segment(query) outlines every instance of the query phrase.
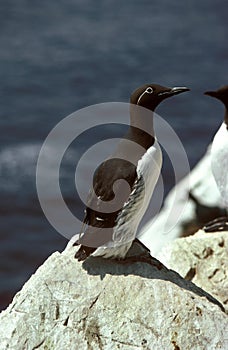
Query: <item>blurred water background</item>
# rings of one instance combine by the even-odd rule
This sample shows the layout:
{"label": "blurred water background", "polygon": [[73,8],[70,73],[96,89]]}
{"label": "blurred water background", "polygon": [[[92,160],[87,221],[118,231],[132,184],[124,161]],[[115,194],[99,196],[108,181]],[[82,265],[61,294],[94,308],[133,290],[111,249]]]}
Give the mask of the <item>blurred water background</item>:
{"label": "blurred water background", "polygon": [[[227,69],[228,53],[227,42],[228,32],[226,11],[228,6],[226,0],[194,0],[182,2],[175,0],[133,1],[105,0],[63,0],[55,1],[1,0],[0,8],[0,189],[0,309],[5,308],[16,292],[43,261],[54,251],[63,250],[67,240],[55,231],[44,217],[37,198],[35,183],[35,171],[37,158],[41,145],[48,133],[61,119],[78,109],[96,103],[115,101],[127,102],[130,94],[135,88],[146,82],[154,82],[170,86],[186,85],[192,89],[190,93],[168,100],[156,111],[171,124],[179,136],[187,152],[191,168],[201,158],[221,121],[223,110],[220,104],[202,95],[205,90],[217,88],[227,82]],[[166,159],[163,170],[163,177],[166,193],[173,185],[170,162]],[[69,184],[68,201],[74,204],[75,210],[80,209]],[[69,171],[64,171],[66,185],[74,175]],[[65,161],[66,170],[70,167],[74,157],[68,157]]]}

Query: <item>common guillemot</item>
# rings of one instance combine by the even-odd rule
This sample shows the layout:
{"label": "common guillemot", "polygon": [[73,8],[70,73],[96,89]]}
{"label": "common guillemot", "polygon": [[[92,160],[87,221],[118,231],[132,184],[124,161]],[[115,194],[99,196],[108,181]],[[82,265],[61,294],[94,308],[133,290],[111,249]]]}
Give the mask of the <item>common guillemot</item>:
{"label": "common guillemot", "polygon": [[[84,260],[89,256],[101,256],[105,258],[124,259],[134,240],[135,240],[137,228],[147,208],[159,176],[162,164],[162,154],[158,142],[154,136],[153,125],[153,112],[160,103],[167,98],[189,90],[187,87],[177,87],[171,88],[162,86],[155,84],[145,84],[134,91],[131,96],[130,101],[130,127],[124,139],[134,142],[141,146],[143,151],[133,155],[134,162],[127,161],[127,156],[131,156],[123,139],[120,143],[118,154],[124,155],[119,157],[113,156],[102,163],[97,169],[94,174],[93,183],[93,191],[89,194],[81,236],[73,245],[81,245],[74,257],[80,261]],[[110,213],[102,212],[101,207],[101,202],[111,202],[116,195],[120,197],[120,208]],[[129,186],[128,194],[121,185],[116,185],[114,194],[114,187],[118,180],[124,180],[128,182]],[[147,120],[146,126],[142,115],[145,108],[149,117],[149,125]],[[145,132],[145,125],[147,128]]]}
{"label": "common guillemot", "polygon": [[[204,94],[216,98],[222,102],[225,106],[225,112],[224,119],[220,127],[215,135],[212,143],[211,152],[211,167],[214,178],[225,204],[226,210],[228,209],[228,85],[222,87],[215,91],[208,91]],[[228,216],[224,216],[213,220],[208,223],[204,226],[204,232],[211,232],[228,230]]]}

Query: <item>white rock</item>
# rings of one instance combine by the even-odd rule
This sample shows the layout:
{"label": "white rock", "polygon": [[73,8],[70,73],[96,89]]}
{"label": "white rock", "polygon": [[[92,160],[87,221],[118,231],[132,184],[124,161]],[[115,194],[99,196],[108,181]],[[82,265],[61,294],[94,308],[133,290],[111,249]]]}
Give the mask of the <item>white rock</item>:
{"label": "white rock", "polygon": [[119,349],[127,350],[140,349],[166,350],[183,349],[187,350],[216,349],[227,349],[227,336],[228,318],[219,306],[217,301],[189,281],[186,281],[173,271],[167,269],[155,260],[151,259],[151,265],[146,263],[137,263],[121,264],[92,257],[82,264],[77,262],[74,258],[75,249],[68,245],[67,249],[61,254],[56,252],[43,264],[24,286],[22,290],[16,295],[11,305],[0,314],[0,336],[1,342],[0,349],[21,350],[50,349],[61,350],[102,349],[106,350]]}
{"label": "white rock", "polygon": [[177,239],[163,248],[162,252],[160,254],[160,259],[170,268],[175,270],[182,276],[192,281],[197,285],[212,295],[222,303],[228,312],[228,232],[222,232],[206,233],[200,229],[195,235],[184,238]]}
{"label": "white rock", "polygon": [[[214,178],[211,171],[210,152],[210,147],[205,155],[188,176],[181,180],[170,192],[165,200],[164,205],[159,214],[148,222],[141,230],[138,235],[138,237],[150,250],[155,257],[157,256],[164,245],[178,237],[184,236],[196,232],[203,224],[216,216],[215,212],[224,209],[224,204],[216,185]],[[196,208],[196,204],[192,200],[188,200],[189,190],[202,204],[200,208]],[[199,213],[202,218],[202,221],[198,216]]]}

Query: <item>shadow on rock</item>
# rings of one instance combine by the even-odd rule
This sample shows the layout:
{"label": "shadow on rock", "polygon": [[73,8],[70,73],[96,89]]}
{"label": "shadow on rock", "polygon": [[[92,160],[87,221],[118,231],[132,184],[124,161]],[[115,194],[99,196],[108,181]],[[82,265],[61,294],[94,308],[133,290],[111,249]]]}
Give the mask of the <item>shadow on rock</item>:
{"label": "shadow on rock", "polygon": [[82,265],[89,275],[100,275],[102,280],[107,275],[122,275],[126,276],[131,275],[135,275],[149,279],[158,279],[171,282],[183,289],[190,291],[198,296],[207,298],[207,300],[219,306],[223,312],[225,309],[219,301],[202,289],[198,287],[190,281],[183,278],[176,272],[169,269],[159,261],[151,256],[147,248],[142,244],[136,240],[129,251],[126,259],[121,261],[101,258],[102,257],[90,257],[85,260]]}

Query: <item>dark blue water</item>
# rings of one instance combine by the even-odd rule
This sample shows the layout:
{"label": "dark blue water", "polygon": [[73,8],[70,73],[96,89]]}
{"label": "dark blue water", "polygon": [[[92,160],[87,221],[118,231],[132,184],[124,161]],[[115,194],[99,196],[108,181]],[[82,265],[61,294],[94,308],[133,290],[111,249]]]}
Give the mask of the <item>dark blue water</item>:
{"label": "dark blue water", "polygon": [[[80,108],[96,103],[114,101],[128,101],[130,92],[145,82],[154,82],[166,85],[185,85],[191,88],[192,92],[167,101],[156,110],[174,127],[185,147],[192,167],[203,154],[222,118],[223,109],[217,102],[204,96],[202,91],[215,88],[227,83],[228,50],[227,45],[228,30],[227,23],[227,1],[193,0],[184,2],[163,0],[146,1],[82,0],[37,1],[33,2],[26,0],[2,0],[0,4],[0,188],[0,307],[4,309],[15,293],[51,252],[65,248],[66,240],[52,228],[43,215],[37,199],[35,183],[35,169],[38,152],[45,137],[55,124],[70,113]],[[166,192],[173,185],[170,173],[170,163],[166,161],[163,171],[163,178],[166,183]],[[73,192],[68,199],[77,208]],[[66,167],[70,165],[70,157]]]}

